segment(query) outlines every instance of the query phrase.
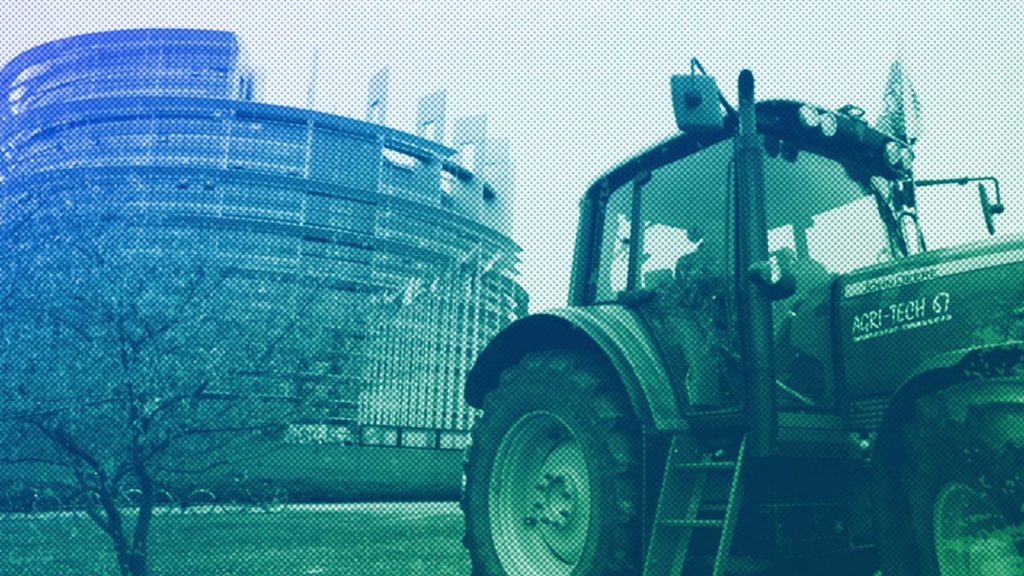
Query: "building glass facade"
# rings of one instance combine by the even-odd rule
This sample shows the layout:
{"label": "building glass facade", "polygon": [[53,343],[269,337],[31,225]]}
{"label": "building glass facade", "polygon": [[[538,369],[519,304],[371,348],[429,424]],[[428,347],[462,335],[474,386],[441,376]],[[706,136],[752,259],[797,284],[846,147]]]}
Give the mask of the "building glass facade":
{"label": "building glass facade", "polygon": [[[301,339],[288,364],[263,375],[237,375],[274,394],[295,395],[316,387],[334,400],[333,419],[375,426],[465,431],[474,417],[462,398],[462,387],[471,362],[490,337],[526,309],[526,295],[516,281],[517,245],[509,238],[512,198],[507,161],[491,167],[491,183],[456,164],[456,150],[423,138],[375,124],[314,111],[255,102],[253,76],[241,63],[238,39],[229,32],[154,29],[105,32],[53,41],[22,53],[0,70],[0,230],[40,198],[59,195],[72,200],[76,210],[104,209],[145,216],[147,224],[124,238],[124,249],[143,256],[147,251],[197,253],[231,263],[247,272],[230,288],[245,296],[254,318],[279,313],[301,314],[302,334],[325,345],[303,350]],[[296,304],[297,286],[313,282],[319,289],[315,305]]]}

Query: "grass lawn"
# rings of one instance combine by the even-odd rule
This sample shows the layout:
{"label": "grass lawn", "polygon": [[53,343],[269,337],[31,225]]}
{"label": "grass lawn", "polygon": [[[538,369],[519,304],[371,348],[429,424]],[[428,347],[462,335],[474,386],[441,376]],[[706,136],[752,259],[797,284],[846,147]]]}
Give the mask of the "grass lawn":
{"label": "grass lawn", "polygon": [[[265,575],[270,576],[331,575],[360,576],[465,576],[469,574],[469,557],[460,544],[463,518],[455,502],[423,502],[419,503],[373,503],[330,505],[293,505],[279,513],[228,513],[162,514],[156,517],[151,542],[151,566],[154,576],[183,574],[201,576]],[[0,576],[105,576],[117,573],[108,539],[87,518],[68,514],[32,518],[20,517],[0,519]]]}
{"label": "grass lawn", "polygon": [[[230,478],[237,470],[244,470],[251,480],[267,479],[274,487],[286,488],[292,501],[323,502],[383,501],[401,500],[440,501],[458,499],[462,472],[462,455],[461,451],[355,446],[345,446],[338,444],[312,445],[280,445],[271,450],[257,443],[251,447],[238,447],[239,455],[259,455],[250,457],[239,456],[236,465],[216,469],[206,477],[189,476],[162,482],[160,487],[170,489],[179,500],[189,490],[181,487],[206,487],[221,495],[225,486],[232,487]],[[19,482],[26,485],[74,484],[65,471],[38,465],[0,465],[0,499],[4,492],[4,487]]]}

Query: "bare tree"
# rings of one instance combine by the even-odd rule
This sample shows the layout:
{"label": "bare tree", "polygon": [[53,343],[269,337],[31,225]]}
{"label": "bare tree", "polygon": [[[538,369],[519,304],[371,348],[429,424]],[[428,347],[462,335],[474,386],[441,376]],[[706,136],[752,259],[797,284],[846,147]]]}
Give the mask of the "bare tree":
{"label": "bare tree", "polygon": [[[200,472],[241,459],[239,446],[280,427],[310,408],[309,398],[300,401],[289,387],[289,374],[319,344],[305,333],[303,313],[320,287],[285,275],[274,280],[275,286],[288,286],[287,296],[270,308],[252,305],[249,292],[256,273],[213,253],[211,235],[196,228],[166,227],[140,212],[99,210],[96,203],[81,209],[58,205],[55,199],[47,209],[26,210],[0,225],[0,367],[0,464],[36,463],[60,472],[60,480],[84,495],[84,512],[111,538],[121,575],[143,576],[148,573],[148,545],[159,488],[177,475]],[[128,487],[140,493],[136,509],[129,514],[116,498]],[[152,234],[161,234],[161,241],[146,240]]]}

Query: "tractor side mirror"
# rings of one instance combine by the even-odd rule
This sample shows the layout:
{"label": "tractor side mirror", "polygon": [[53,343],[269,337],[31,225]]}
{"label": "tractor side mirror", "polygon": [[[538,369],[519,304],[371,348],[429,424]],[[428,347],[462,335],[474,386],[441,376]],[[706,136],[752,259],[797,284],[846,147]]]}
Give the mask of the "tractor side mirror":
{"label": "tractor side mirror", "polygon": [[672,100],[677,126],[680,130],[687,132],[695,132],[719,130],[723,127],[723,120],[719,106],[719,91],[713,77],[702,75],[689,74],[691,75],[674,75],[671,79]]}
{"label": "tractor side mirror", "polygon": [[996,230],[993,215],[1003,213],[1005,209],[999,198],[994,205],[990,200],[986,188],[982,182],[978,182],[978,186],[979,198],[986,226],[990,235],[994,235]]}

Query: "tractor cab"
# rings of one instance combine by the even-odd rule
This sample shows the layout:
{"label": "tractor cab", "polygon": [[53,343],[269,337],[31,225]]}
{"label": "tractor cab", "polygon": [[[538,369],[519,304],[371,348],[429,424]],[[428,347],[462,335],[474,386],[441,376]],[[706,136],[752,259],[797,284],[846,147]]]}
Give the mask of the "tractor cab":
{"label": "tractor cab", "polygon": [[[740,292],[748,275],[737,268],[741,236],[737,224],[735,150],[736,116],[730,114],[717,129],[686,132],[664,142],[612,170],[590,188],[584,201],[571,304],[633,303],[661,342],[680,342],[682,350],[663,354],[686,389],[679,400],[687,412],[742,411],[746,403],[742,387],[739,328]],[[768,275],[787,276],[789,287],[771,296],[779,404],[809,410],[827,410],[835,407],[834,378],[828,372],[827,304],[831,281],[839,274],[904,256],[908,251],[895,201],[909,174],[911,153],[905,145],[869,127],[857,114],[829,111],[794,101],[768,101],[757,104],[757,134],[762,150]],[[794,334],[794,319],[799,316],[816,317],[816,322],[795,325],[804,332]],[[804,344],[813,350],[794,349],[794,339]]]}

